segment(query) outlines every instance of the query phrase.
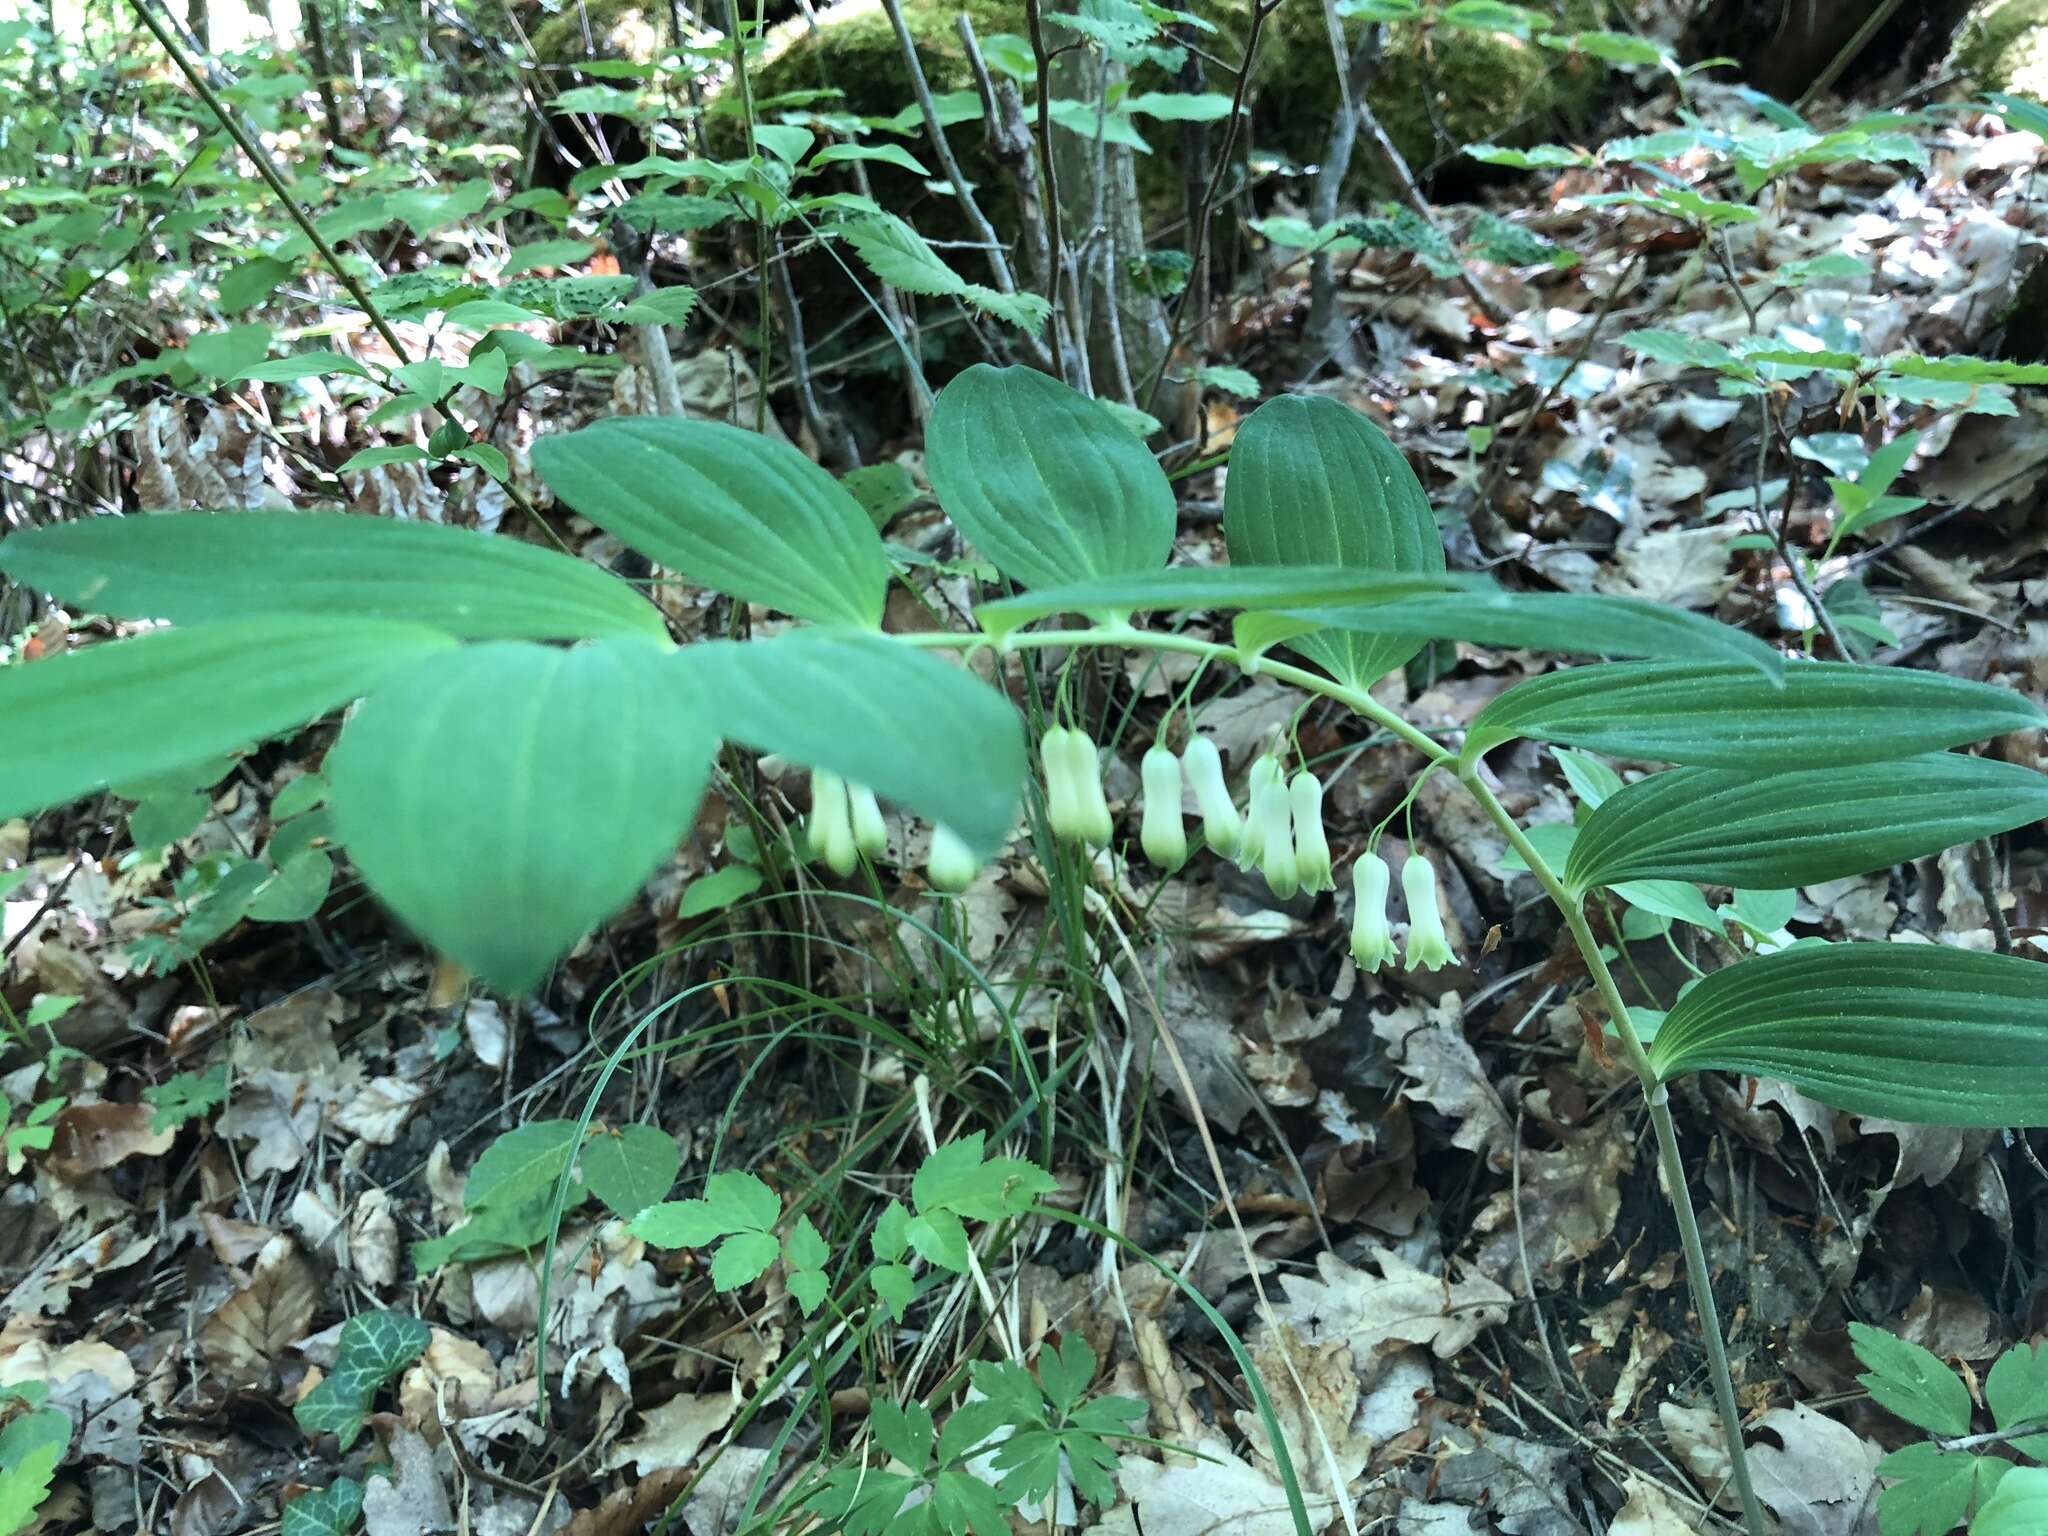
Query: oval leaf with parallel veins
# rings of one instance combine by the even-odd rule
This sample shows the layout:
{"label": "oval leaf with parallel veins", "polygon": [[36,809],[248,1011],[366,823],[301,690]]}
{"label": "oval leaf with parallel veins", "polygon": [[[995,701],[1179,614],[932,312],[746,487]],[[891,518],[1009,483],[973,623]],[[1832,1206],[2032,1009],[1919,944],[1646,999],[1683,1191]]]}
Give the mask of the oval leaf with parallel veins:
{"label": "oval leaf with parallel veins", "polygon": [[455,645],[449,635],[420,625],[381,620],[273,615],[158,632],[0,669],[0,718],[7,740],[0,752],[0,819],[50,808],[112,783],[143,781],[293,729],[358,697],[390,673]]}
{"label": "oval leaf with parallel veins", "polygon": [[1701,766],[1757,770],[1797,769],[1821,762],[1842,766],[1913,756],[2048,724],[2041,708],[2016,692],[1931,672],[1833,662],[1787,664],[1781,688],[1773,689],[1746,666],[1626,661],[1553,673],[1517,684],[1489,703],[1471,723],[1462,755],[1467,762],[1503,743],[1522,736],[1628,758]]}
{"label": "oval leaf with parallel veins", "polygon": [[681,648],[668,661],[681,694],[721,735],[758,751],[773,753],[809,767],[824,768],[952,829],[982,857],[998,849],[1015,825],[1027,762],[1021,719],[1007,700],[961,667],[896,639],[853,632],[804,628],[761,641],[702,643]]}
{"label": "oval leaf with parallel veins", "polygon": [[935,494],[944,510],[975,548],[1004,574],[1026,588],[1054,587],[1159,568],[1171,552],[1177,517],[1172,488],[1145,445],[1103,406],[1045,374],[1030,369],[976,364],[955,378],[939,395],[927,432],[927,467]]}
{"label": "oval leaf with parallel veins", "polygon": [[535,470],[564,504],[686,580],[805,619],[874,628],[879,622],[890,572],[881,540],[865,510],[835,479],[792,446],[721,423],[652,417],[620,417],[539,439],[530,451]]}
{"label": "oval leaf with parallel veins", "polygon": [[566,650],[510,641],[469,646],[391,679],[364,702],[327,761],[331,800],[341,841],[375,893],[420,936],[497,988],[515,994],[530,990],[583,935],[626,903],[689,828],[718,742],[714,731],[670,685],[663,664],[674,655],[640,640],[610,640]]}
{"label": "oval leaf with parallel veins", "polygon": [[1667,1014],[1648,1049],[1660,1081],[1704,1069],[1781,1079],[1819,1102],[1846,1111],[1915,1123],[1991,1127],[2030,1127],[2048,1124],[2048,1008],[2048,967],[2031,960],[1925,944],[1857,943],[1796,947],[1779,954],[1741,961],[1693,985]]}
{"label": "oval leaf with parallel veins", "polygon": [[77,608],[113,616],[191,624],[270,613],[344,615],[424,623],[461,639],[581,639],[616,633],[665,638],[661,613],[629,586],[588,563],[511,538],[421,522],[342,513],[246,511],[162,513],[88,519],[27,530],[0,541],[0,570]]}
{"label": "oval leaf with parallel veins", "polygon": [[1877,870],[2048,818],[2048,775],[1999,760],[1937,753],[1874,764],[1799,770],[1760,777],[1751,771],[1682,767],[1637,781],[1606,798],[1581,828],[1564,870],[1565,883],[1577,892],[1637,879],[1673,879],[1764,890],[1801,886]]}
{"label": "oval leaf with parallel veins", "polygon": [[[1225,484],[1225,532],[1232,565],[1336,565],[1366,572],[1440,577],[1446,569],[1440,534],[1423,489],[1404,457],[1384,433],[1356,412],[1329,398],[1283,395],[1260,406],[1237,430]],[[1286,643],[1348,685],[1365,688],[1418,653],[1423,642],[1405,635],[1320,632],[1291,639]]]}

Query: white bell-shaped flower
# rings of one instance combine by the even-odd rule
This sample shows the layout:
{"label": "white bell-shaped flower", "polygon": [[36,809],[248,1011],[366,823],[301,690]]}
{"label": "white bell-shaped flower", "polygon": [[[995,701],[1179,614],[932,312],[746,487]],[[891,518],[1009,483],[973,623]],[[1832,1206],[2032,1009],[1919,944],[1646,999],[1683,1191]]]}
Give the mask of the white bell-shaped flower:
{"label": "white bell-shaped flower", "polygon": [[857,851],[872,860],[880,859],[887,852],[887,833],[886,824],[873,790],[865,785],[849,783],[846,787],[849,802],[851,835]]}
{"label": "white bell-shaped flower", "polygon": [[1045,783],[1047,821],[1054,836],[1067,841],[1080,837],[1080,807],[1067,742],[1069,729],[1054,725],[1043,733],[1040,743],[1040,759]]}
{"label": "white bell-shaped flower", "polygon": [[1145,753],[1141,763],[1143,803],[1140,843],[1148,859],[1159,868],[1170,871],[1179,868],[1186,858],[1188,849],[1182,806],[1182,779],[1180,759],[1168,748],[1156,745]]}
{"label": "white bell-shaped flower", "polygon": [[1194,735],[1183,753],[1183,765],[1201,811],[1205,841],[1221,857],[1234,858],[1244,839],[1244,823],[1235,806],[1225,779],[1218,750],[1209,738]]}
{"label": "white bell-shaped flower", "polygon": [[1105,796],[1100,756],[1093,740],[1086,732],[1077,729],[1069,731],[1067,745],[1078,810],[1078,837],[1086,845],[1097,848],[1106,847],[1113,836],[1113,826]]}
{"label": "white bell-shaped flower", "polygon": [[1375,853],[1365,853],[1356,858],[1352,867],[1355,903],[1350,944],[1352,957],[1361,973],[1373,974],[1398,955],[1388,922],[1387,903],[1391,880],[1391,870],[1385,859]]}
{"label": "white bell-shaped flower", "polygon": [[806,834],[810,852],[836,874],[843,877],[851,874],[857,865],[858,855],[851,823],[851,807],[847,788],[840,776],[822,768],[813,771],[811,782],[812,807]]}
{"label": "white bell-shaped flower", "polygon": [[927,878],[933,888],[944,893],[957,893],[967,889],[979,872],[980,864],[967,845],[959,836],[943,825],[934,825],[927,862]]}
{"label": "white bell-shaped flower", "polygon": [[1407,969],[1435,970],[1454,961],[1442,921],[1434,868],[1424,856],[1411,853],[1403,865],[1402,882],[1409,914],[1409,932],[1404,964]]}
{"label": "white bell-shaped flower", "polygon": [[[1263,865],[1266,853],[1265,836],[1271,817],[1262,819],[1259,811],[1261,790],[1270,785],[1278,785],[1282,788],[1284,805],[1284,785],[1278,760],[1268,753],[1254,760],[1248,776],[1248,795],[1245,834],[1236,858],[1239,869],[1249,870]],[[1291,855],[1291,825],[1282,823],[1289,839]]]}
{"label": "white bell-shaped flower", "polygon": [[1300,886],[1291,821],[1291,806],[1288,788],[1275,771],[1256,789],[1251,822],[1257,830],[1261,846],[1260,869],[1274,896],[1283,901],[1295,895]]}
{"label": "white bell-shaped flower", "polygon": [[1301,887],[1305,892],[1315,893],[1334,889],[1332,859],[1322,820],[1323,787],[1313,774],[1304,769],[1295,774],[1288,786],[1293,826],[1294,855]]}

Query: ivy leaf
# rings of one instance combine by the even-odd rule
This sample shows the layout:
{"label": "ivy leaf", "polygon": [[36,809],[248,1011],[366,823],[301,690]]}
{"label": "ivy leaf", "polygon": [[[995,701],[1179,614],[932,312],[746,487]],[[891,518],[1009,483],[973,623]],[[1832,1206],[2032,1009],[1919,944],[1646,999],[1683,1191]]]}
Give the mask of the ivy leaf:
{"label": "ivy leaf", "polygon": [[325,1488],[300,1493],[285,1505],[282,1514],[280,1536],[349,1536],[360,1516],[365,1492],[363,1484],[352,1478],[338,1477]]}
{"label": "ivy leaf", "polygon": [[666,1196],[680,1171],[681,1157],[674,1137],[654,1125],[631,1124],[597,1136],[583,1146],[579,1167],[591,1191],[619,1218],[629,1221]]}
{"label": "ivy leaf", "polygon": [[345,1452],[361,1431],[376,1392],[422,1355],[432,1335],[428,1325],[416,1317],[386,1310],[357,1314],[344,1325],[337,1347],[334,1369],[295,1406],[294,1418],[308,1434],[334,1432]]}

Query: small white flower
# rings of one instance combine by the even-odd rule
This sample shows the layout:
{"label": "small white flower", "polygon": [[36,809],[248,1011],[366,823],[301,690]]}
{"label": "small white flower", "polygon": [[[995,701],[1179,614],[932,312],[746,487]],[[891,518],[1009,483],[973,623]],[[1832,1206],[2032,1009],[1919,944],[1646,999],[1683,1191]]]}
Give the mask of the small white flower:
{"label": "small white flower", "polygon": [[1040,743],[1040,756],[1046,791],[1046,809],[1048,824],[1055,837],[1069,840],[1079,838],[1080,810],[1066,739],[1070,732],[1064,727],[1054,726],[1044,731]]}
{"label": "small white flower", "polygon": [[1112,839],[1113,827],[1104,792],[1100,755],[1091,737],[1083,731],[1076,729],[1068,732],[1067,749],[1077,805],[1077,836],[1086,845],[1097,848],[1106,847]]}
{"label": "small white flower", "polygon": [[1295,861],[1302,889],[1311,893],[1334,890],[1332,859],[1322,821],[1323,790],[1319,780],[1304,768],[1295,775],[1288,786],[1292,817]]}
{"label": "small white flower", "polygon": [[1435,870],[1425,857],[1411,853],[1403,865],[1402,883],[1409,914],[1409,932],[1404,964],[1406,969],[1435,970],[1455,961],[1441,919]]}
{"label": "small white flower", "polygon": [[1221,857],[1232,858],[1237,854],[1244,838],[1244,825],[1230,794],[1217,748],[1208,737],[1191,737],[1183,755],[1183,763],[1202,815],[1204,835],[1208,846]]}
{"label": "small white flower", "polygon": [[872,789],[865,785],[849,783],[846,787],[849,802],[851,833],[854,844],[859,852],[872,860],[881,858],[887,852],[887,835],[886,824]]}
{"label": "small white flower", "polygon": [[1169,871],[1176,869],[1186,860],[1188,848],[1182,809],[1182,780],[1180,759],[1165,746],[1155,746],[1146,752],[1141,763],[1143,802],[1140,843],[1148,859],[1156,866]]}
{"label": "small white flower", "polygon": [[1359,970],[1371,975],[1396,957],[1397,949],[1392,937],[1387,916],[1387,900],[1391,879],[1391,870],[1385,859],[1376,853],[1361,854],[1352,865],[1355,905],[1351,936],[1351,953]]}
{"label": "small white flower", "polygon": [[[1265,843],[1266,824],[1259,815],[1260,793],[1265,786],[1282,784],[1279,761],[1268,753],[1253,761],[1248,777],[1248,793],[1245,835],[1235,859],[1240,869],[1248,870],[1263,864],[1266,852]],[[1291,827],[1285,831],[1291,844]]]}
{"label": "small white flower", "polygon": [[1274,896],[1283,901],[1292,897],[1301,888],[1292,829],[1289,791],[1276,770],[1256,789],[1251,822],[1257,830],[1261,845],[1260,869]]}
{"label": "small white flower", "polygon": [[934,825],[927,862],[927,878],[934,889],[948,893],[958,893],[969,886],[979,871],[980,863],[962,839],[944,825]]}
{"label": "small white flower", "polygon": [[858,855],[851,823],[851,807],[846,785],[838,775],[822,769],[813,770],[811,782],[812,809],[807,828],[807,841],[812,856],[821,860],[836,874],[843,877],[851,874],[857,865]]}

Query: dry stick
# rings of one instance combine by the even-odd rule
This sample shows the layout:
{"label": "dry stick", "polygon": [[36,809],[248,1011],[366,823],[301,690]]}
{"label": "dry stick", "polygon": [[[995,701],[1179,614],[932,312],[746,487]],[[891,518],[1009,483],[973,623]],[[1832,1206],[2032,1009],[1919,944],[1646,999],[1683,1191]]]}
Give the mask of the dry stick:
{"label": "dry stick", "polygon": [[785,312],[786,339],[800,410],[827,463],[840,471],[858,467],[858,454],[846,427],[824,410],[816,397],[798,297],[778,235],[774,271]]}
{"label": "dry stick", "polygon": [[1013,83],[1006,81],[998,88],[984,59],[971,18],[964,11],[955,17],[955,25],[983,106],[985,132],[992,152],[1010,171],[1017,192],[1020,232],[1027,245],[1031,271],[1044,282],[1051,270],[1050,247],[1041,203],[1031,134],[1023,116],[1022,98]]}
{"label": "dry stick", "polygon": [[[131,7],[223,128],[228,133],[362,311],[400,364],[410,361],[406,349],[358,279],[348,268],[296,199],[265,152],[229,113],[223,102],[145,0],[130,0]],[[560,546],[562,540],[510,478],[500,482],[510,502]],[[473,429],[457,417],[449,401],[452,393],[435,404],[446,418],[471,433]]]}
{"label": "dry stick", "polygon": [[1048,233],[1047,298],[1057,317],[1065,290],[1067,336],[1061,343],[1057,318],[1054,327],[1055,371],[1070,384],[1080,384],[1085,391],[1087,354],[1085,328],[1077,278],[1064,239],[1050,115],[1052,61],[1063,50],[1049,51],[1045,42],[1039,0],[1026,0],[1026,20],[1036,70],[1038,155],[1042,189],[1041,207]]}
{"label": "dry stick", "polygon": [[[963,213],[985,251],[995,285],[1005,295],[1019,291],[997,232],[981,209],[945,135],[937,107],[898,0],[883,0],[884,8],[896,37],[925,126],[927,139]],[[1024,332],[1035,365],[1044,368],[1052,361],[1040,337]]]}
{"label": "dry stick", "polygon": [[[1360,93],[1355,104],[1360,126],[1381,157],[1385,167],[1408,206],[1438,235],[1445,234],[1433,208],[1422,194],[1404,157],[1380,122],[1369,101]],[[1460,281],[1477,307],[1495,324],[1502,324],[1510,316],[1507,308],[1494,298],[1466,266],[1460,263]]]}
{"label": "dry stick", "polygon": [[1188,303],[1188,295],[1198,290],[1192,276],[1203,271],[1209,258],[1209,231],[1222,181],[1231,168],[1238,129],[1265,20],[1276,9],[1281,0],[1256,0],[1247,34],[1247,39],[1232,95],[1231,106],[1216,165],[1207,184],[1193,224],[1190,245],[1192,260],[1191,281],[1176,309],[1175,321],[1141,402],[1141,407],[1150,412],[1172,359],[1203,314]]}
{"label": "dry stick", "polygon": [[[1346,56],[1342,23],[1333,0],[1322,0],[1325,24],[1337,72],[1339,99],[1312,192],[1311,220],[1318,229],[1334,222],[1344,181],[1348,173],[1359,130],[1358,105],[1379,69],[1383,55],[1384,27],[1377,23],[1370,24]],[[1311,374],[1319,371],[1327,359],[1347,363],[1353,354],[1347,333],[1339,318],[1335,269],[1327,249],[1318,249],[1310,256],[1310,311],[1306,329],[1308,342],[1321,354],[1311,366]]]}
{"label": "dry stick", "polygon": [[1803,113],[1818,96],[1830,89],[1846,68],[1899,8],[1902,0],[1881,0],[1858,30],[1795,102],[1795,110]]}

